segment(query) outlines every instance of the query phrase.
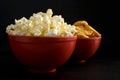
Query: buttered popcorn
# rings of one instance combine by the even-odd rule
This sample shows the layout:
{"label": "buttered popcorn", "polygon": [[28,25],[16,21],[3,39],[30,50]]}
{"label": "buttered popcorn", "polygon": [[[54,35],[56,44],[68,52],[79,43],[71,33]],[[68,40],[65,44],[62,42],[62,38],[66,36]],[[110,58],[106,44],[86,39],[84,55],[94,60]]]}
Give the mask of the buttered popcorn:
{"label": "buttered popcorn", "polygon": [[36,13],[32,13],[34,14],[28,19],[27,19],[24,17],[20,18],[22,19],[16,20],[15,18],[15,24],[11,24],[7,26],[6,31],[6,33],[13,35],[18,35],[33,36],[74,36],[74,35],[76,32],[76,27],[75,29],[74,25],[67,24],[64,20],[61,15],[56,15],[52,16],[53,14],[52,9],[48,9],[46,13],[40,12]]}

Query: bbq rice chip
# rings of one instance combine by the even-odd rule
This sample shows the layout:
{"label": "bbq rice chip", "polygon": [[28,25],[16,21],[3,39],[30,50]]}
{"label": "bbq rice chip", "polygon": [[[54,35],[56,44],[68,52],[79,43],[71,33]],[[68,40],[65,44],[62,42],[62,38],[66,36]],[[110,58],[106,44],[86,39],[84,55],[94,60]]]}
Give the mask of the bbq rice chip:
{"label": "bbq rice chip", "polygon": [[79,37],[85,38],[96,37],[100,37],[101,35],[101,34],[88,24],[87,21],[83,20],[81,21],[77,21],[73,24],[76,28],[77,31],[75,35]]}

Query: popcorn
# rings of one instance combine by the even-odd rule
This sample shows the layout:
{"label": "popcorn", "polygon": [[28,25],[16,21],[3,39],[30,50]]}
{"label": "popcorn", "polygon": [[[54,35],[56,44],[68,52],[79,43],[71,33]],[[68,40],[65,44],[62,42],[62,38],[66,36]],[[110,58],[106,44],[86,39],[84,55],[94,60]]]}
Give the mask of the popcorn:
{"label": "popcorn", "polygon": [[74,36],[74,35],[76,32],[77,31],[74,25],[67,24],[64,20],[61,15],[56,15],[52,16],[53,14],[52,9],[49,9],[45,12],[47,13],[42,12],[34,13],[33,14],[29,19],[27,19],[24,17],[20,18],[22,19],[16,20],[15,18],[15,24],[11,24],[7,26],[6,31],[6,33],[13,35],[17,35],[32,36]]}

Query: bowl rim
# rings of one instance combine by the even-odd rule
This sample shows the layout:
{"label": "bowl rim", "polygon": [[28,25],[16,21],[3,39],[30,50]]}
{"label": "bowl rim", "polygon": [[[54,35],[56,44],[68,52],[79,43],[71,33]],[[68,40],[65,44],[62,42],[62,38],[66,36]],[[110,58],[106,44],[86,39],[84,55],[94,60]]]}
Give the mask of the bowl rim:
{"label": "bowl rim", "polygon": [[8,38],[9,36],[14,37],[23,37],[36,38],[67,38],[78,37],[74,35],[75,36],[30,36],[18,35],[14,35],[8,34]]}
{"label": "bowl rim", "polygon": [[77,39],[101,39],[103,37],[100,36],[98,37],[91,37],[87,38],[77,37]]}
{"label": "bowl rim", "polygon": [[44,36],[26,36],[12,35],[8,35],[9,42],[10,41],[18,42],[27,43],[34,43],[32,42],[36,43],[40,43],[44,42],[45,44],[46,40],[48,42],[53,42],[51,43],[58,42],[62,42],[65,41],[63,42],[68,41],[76,41],[77,40],[77,36],[61,36],[63,37],[59,36],[48,36],[50,37],[46,36],[48,37]]}

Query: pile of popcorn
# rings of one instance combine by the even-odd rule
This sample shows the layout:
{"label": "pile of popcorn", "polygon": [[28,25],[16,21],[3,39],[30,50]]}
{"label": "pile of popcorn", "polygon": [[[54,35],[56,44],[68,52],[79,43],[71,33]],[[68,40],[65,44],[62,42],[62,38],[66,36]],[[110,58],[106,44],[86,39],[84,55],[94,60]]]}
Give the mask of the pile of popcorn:
{"label": "pile of popcorn", "polygon": [[77,31],[74,25],[67,24],[64,20],[61,15],[54,15],[53,17],[53,13],[52,9],[48,9],[45,14],[44,12],[33,13],[33,15],[28,19],[24,17],[20,18],[22,19],[16,20],[15,18],[15,24],[11,24],[7,26],[6,30],[6,34],[7,33],[11,35],[16,35],[31,36],[74,36]]}

